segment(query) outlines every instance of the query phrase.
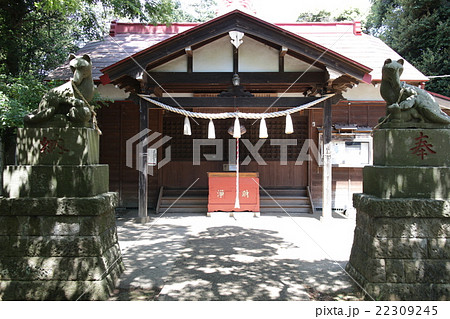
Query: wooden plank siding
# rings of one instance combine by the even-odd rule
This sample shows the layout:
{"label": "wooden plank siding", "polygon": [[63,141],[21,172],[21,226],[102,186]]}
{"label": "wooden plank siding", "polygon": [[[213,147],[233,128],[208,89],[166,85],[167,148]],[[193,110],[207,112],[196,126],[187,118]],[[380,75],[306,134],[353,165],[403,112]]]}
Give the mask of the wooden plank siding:
{"label": "wooden plank siding", "polygon": [[[356,124],[360,126],[368,126],[373,127],[378,123],[378,119],[385,114],[385,101],[351,101],[351,105],[346,101],[342,101],[337,104],[332,106],[332,124]],[[342,203],[346,203],[351,206],[353,193],[362,192],[362,168],[333,167],[332,172],[332,183],[333,193],[332,197],[333,203],[333,208],[347,208]],[[310,164],[310,185],[314,206],[322,208],[322,169],[314,159]],[[309,109],[310,136],[318,147],[318,132],[316,128],[322,126],[323,122],[322,113],[322,109]]]}
{"label": "wooden plank siding", "polygon": [[[139,106],[131,102],[125,101],[118,101],[120,102],[111,103],[108,107],[104,107],[98,111],[98,118],[99,126],[103,133],[100,139],[100,163],[109,165],[110,185],[110,191],[118,192],[120,201],[119,205],[123,207],[136,207],[138,198],[138,174],[137,170],[126,166],[126,141],[130,138],[139,133]],[[149,209],[155,205],[158,188],[158,171],[154,169],[154,176],[148,175],[149,185]],[[149,127],[152,131],[161,132],[161,111],[157,110],[149,110]],[[135,167],[136,155],[133,148],[132,162]],[[134,142],[133,146],[137,145]]]}
{"label": "wooden plank siding", "polygon": [[[247,131],[242,137],[240,144],[240,160],[241,164],[249,155],[251,159],[249,164],[240,166],[240,172],[259,172],[261,186],[271,188],[303,188],[307,186],[307,164],[295,165],[304,140],[308,138],[308,122],[307,116],[304,112],[291,115],[296,130],[290,135],[284,134],[285,118],[266,119],[269,137],[258,150],[258,153],[267,165],[259,165],[243,144],[245,138],[254,146],[259,140],[259,121],[241,119],[241,124],[245,126]],[[172,137],[171,141],[172,161],[160,170],[162,177],[160,181],[164,187],[187,188],[198,178],[194,188],[208,188],[207,172],[223,172],[223,165],[229,163],[229,142],[234,139],[228,134],[227,129],[235,123],[233,119],[215,121],[216,138],[223,141],[223,159],[215,161],[205,161],[203,154],[216,154],[217,151],[214,146],[202,146],[200,154],[201,165],[193,165],[192,156],[193,150],[192,143],[193,139],[206,139],[208,122],[204,120],[197,120],[198,126],[191,120],[192,136],[182,136],[184,118],[181,116],[168,113],[164,116],[164,134]],[[271,145],[271,139],[297,139],[297,146],[287,146],[287,158],[286,165],[280,165],[280,145]],[[262,112],[257,108],[240,108],[240,112]],[[200,111],[208,112],[227,111],[222,108],[209,108]],[[235,155],[232,155],[233,160]]]}
{"label": "wooden plank siding", "polygon": [[[259,165],[253,160],[249,165],[240,167],[240,172],[258,172],[260,177],[260,183],[263,188],[304,188],[307,184],[307,163],[300,166],[295,165],[295,161],[288,161],[286,166],[281,166],[279,161],[268,161],[266,165]],[[222,161],[218,162],[206,161],[202,161],[200,166],[196,166],[192,165],[192,161],[173,161],[162,168],[162,186],[172,188],[186,188],[199,178],[193,187],[196,188],[208,188],[207,172],[223,172],[223,164],[228,163]]]}

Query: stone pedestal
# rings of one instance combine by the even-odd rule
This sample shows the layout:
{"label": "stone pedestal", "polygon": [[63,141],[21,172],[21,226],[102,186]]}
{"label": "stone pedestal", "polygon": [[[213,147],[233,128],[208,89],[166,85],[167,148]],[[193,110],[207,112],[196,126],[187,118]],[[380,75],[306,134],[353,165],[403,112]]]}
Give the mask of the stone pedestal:
{"label": "stone pedestal", "polygon": [[350,275],[355,278],[371,297],[377,300],[450,300],[450,178],[449,169],[450,129],[414,129],[381,129],[374,132],[374,166],[365,167],[363,172],[364,194],[355,194],[353,199],[357,214],[353,247],[347,269]]}
{"label": "stone pedestal", "polygon": [[18,166],[8,166],[4,172],[4,197],[0,197],[0,300],[77,300],[106,299],[114,288],[116,282],[123,269],[122,260],[116,232],[114,208],[117,204],[117,194],[108,192],[108,166],[98,164],[98,135],[95,130],[86,128],[30,128],[19,129],[17,150]]}

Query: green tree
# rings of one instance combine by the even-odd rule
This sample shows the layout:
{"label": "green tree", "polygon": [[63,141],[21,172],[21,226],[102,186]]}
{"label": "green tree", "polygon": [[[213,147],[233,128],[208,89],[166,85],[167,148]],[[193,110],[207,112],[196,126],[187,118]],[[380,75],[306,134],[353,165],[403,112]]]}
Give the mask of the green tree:
{"label": "green tree", "polygon": [[76,50],[76,45],[99,37],[103,34],[102,23],[107,17],[111,18],[112,16],[133,19],[151,23],[171,23],[176,4],[171,0],[149,0],[143,1],[135,0],[3,0],[0,3],[0,72],[17,76],[21,74],[31,72],[43,76],[46,70],[52,69],[63,62],[69,52]]}
{"label": "green tree", "polygon": [[334,20],[338,22],[343,21],[353,21],[359,19],[361,19],[361,13],[359,9],[357,8],[348,8],[350,9],[345,9],[342,11],[337,13],[337,14],[334,18]]}
{"label": "green tree", "polygon": [[186,10],[183,10],[179,1],[176,2],[174,17],[174,21],[181,22],[205,22],[210,20],[216,17],[217,4],[216,0],[196,0],[195,2],[191,2],[186,8]]}
{"label": "green tree", "polygon": [[319,10],[321,11],[309,12],[304,12],[300,13],[297,19],[297,22],[329,22],[331,19],[331,12],[324,10]]}
{"label": "green tree", "polygon": [[[42,82],[48,71],[63,63],[67,59],[68,53],[77,51],[79,46],[87,41],[100,38],[104,33],[105,22],[114,18],[138,19],[143,22],[156,23],[169,23],[173,21],[176,4],[171,0],[0,0],[0,174],[3,170],[4,156],[4,141],[9,139],[14,127],[22,126],[23,115],[37,107],[40,99],[45,92],[49,89],[48,85]],[[0,175],[0,191],[1,189],[1,173]]]}
{"label": "green tree", "polygon": [[[372,0],[371,12],[365,25],[368,33],[379,37],[402,56],[425,74],[430,76],[437,75],[450,75],[450,2],[446,0]],[[450,78],[435,78],[426,83],[426,89],[450,97]]]}
{"label": "green tree", "polygon": [[327,10],[323,10],[310,12],[302,12],[297,19],[297,22],[333,22],[348,21],[352,21],[360,18],[361,14],[360,10],[357,8],[348,8],[333,14]]}
{"label": "green tree", "polygon": [[[102,21],[114,15],[154,22],[168,23],[172,20],[175,4],[170,0],[149,1],[131,0],[1,0],[0,5],[0,92],[2,96],[0,129],[21,124],[16,121],[10,121],[25,110],[29,110],[38,105],[33,99],[19,99],[24,94],[18,95],[14,94],[14,88],[25,88],[28,80],[28,88],[40,93],[40,87],[36,84],[45,77],[48,71],[60,65],[66,60],[69,53],[78,51],[78,46],[87,41],[97,39],[103,35]],[[34,94],[30,92],[27,96]]]}

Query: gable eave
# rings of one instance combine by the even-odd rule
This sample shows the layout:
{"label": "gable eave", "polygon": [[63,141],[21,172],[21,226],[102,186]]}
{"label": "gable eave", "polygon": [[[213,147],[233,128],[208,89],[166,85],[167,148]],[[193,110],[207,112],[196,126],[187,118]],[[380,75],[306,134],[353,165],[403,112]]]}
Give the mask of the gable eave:
{"label": "gable eave", "polygon": [[105,74],[113,81],[124,75],[135,77],[140,73],[144,72],[147,65],[152,62],[159,60],[183,50],[187,47],[191,46],[226,33],[230,31],[238,31],[258,37],[264,38],[269,41],[276,43],[302,55],[310,59],[332,67],[343,73],[348,74],[360,80],[365,81],[372,69],[318,44],[282,28],[237,10],[231,12],[194,27],[136,53],[101,70]]}

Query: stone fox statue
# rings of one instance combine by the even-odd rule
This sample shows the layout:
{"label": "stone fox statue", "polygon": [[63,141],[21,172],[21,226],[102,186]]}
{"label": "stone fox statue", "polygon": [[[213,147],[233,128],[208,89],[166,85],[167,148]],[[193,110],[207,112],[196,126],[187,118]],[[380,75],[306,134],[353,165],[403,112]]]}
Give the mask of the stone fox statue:
{"label": "stone fox statue", "polygon": [[386,121],[394,123],[409,122],[423,122],[445,124],[450,124],[450,117],[440,110],[439,106],[431,95],[424,90],[400,81],[400,77],[403,71],[404,60],[393,61],[387,58],[382,69],[382,80],[380,90],[381,95],[387,103],[387,113],[388,118],[384,117],[379,121]]}
{"label": "stone fox statue", "polygon": [[44,95],[37,110],[32,113],[25,116],[24,121],[26,126],[37,126],[41,127],[56,126],[66,126],[69,120],[71,126],[82,127],[87,127],[92,116],[94,114],[88,103],[93,99],[95,88],[92,77],[92,64],[89,55],[77,56],[72,54],[69,56],[70,68],[73,74],[73,78],[68,82],[58,87],[52,89]]}

